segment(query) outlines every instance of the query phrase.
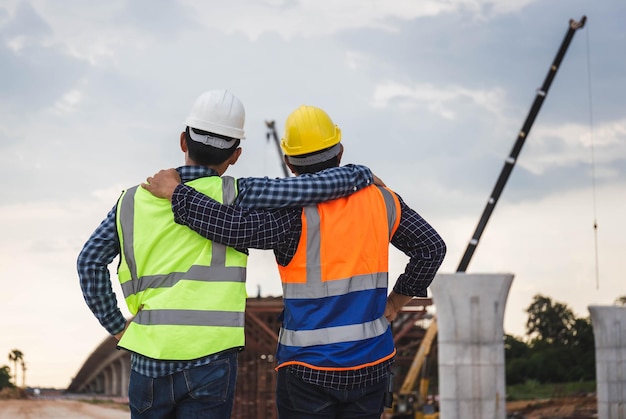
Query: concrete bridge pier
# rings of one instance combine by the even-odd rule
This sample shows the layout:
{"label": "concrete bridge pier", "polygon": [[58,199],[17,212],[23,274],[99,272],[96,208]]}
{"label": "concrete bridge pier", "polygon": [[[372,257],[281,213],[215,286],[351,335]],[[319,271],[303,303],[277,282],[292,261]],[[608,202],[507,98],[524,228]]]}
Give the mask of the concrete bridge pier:
{"label": "concrete bridge pier", "polygon": [[504,419],[506,415],[504,340],[503,322],[505,305],[513,278],[513,274],[457,274],[439,274],[431,285],[436,311],[438,327],[439,390],[441,419]]}
{"label": "concrete bridge pier", "polygon": [[595,342],[596,370],[596,380],[598,415],[598,419],[626,419],[626,307],[620,306],[603,306],[593,305],[588,307],[591,317]]}

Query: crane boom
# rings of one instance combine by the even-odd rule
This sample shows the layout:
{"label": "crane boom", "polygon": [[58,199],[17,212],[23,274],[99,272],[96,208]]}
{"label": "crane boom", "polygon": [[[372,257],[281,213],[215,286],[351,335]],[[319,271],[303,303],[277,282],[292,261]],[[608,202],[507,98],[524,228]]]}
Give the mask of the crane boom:
{"label": "crane boom", "polygon": [[503,168],[486,205],[473,235],[457,268],[457,272],[465,272],[476,248],[488,221],[515,165],[516,161],[545,98],[562,60],[567,50],[576,31],[584,26],[587,17],[583,15],[579,22],[570,18],[568,30],[552,63],[542,86],[537,92],[533,104],[511,151],[509,156],[505,161]]}
{"label": "crane boom", "polygon": [[286,164],[283,159],[283,154],[280,147],[280,143],[278,137],[275,126],[275,120],[265,121],[266,127],[269,129],[266,135],[268,140],[272,137],[275,143],[280,160],[282,164],[281,166],[282,168],[284,177],[290,177],[290,172]]}

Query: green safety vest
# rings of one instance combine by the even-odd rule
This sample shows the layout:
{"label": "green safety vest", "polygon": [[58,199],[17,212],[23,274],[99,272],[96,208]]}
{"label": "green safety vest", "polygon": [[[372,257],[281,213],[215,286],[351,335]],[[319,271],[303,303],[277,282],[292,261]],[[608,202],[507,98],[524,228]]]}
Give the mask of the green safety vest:
{"label": "green safety vest", "polygon": [[[232,348],[243,347],[246,295],[245,283],[247,258],[246,254],[206,239],[187,227],[174,223],[170,201],[157,198],[141,187],[136,186],[124,192],[118,202],[116,220],[121,249],[118,276],[129,311],[135,316],[119,342],[118,346],[151,358],[162,360],[192,360]],[[200,178],[186,183],[202,193],[222,203],[233,203],[237,193],[235,180],[230,177],[213,176]]]}

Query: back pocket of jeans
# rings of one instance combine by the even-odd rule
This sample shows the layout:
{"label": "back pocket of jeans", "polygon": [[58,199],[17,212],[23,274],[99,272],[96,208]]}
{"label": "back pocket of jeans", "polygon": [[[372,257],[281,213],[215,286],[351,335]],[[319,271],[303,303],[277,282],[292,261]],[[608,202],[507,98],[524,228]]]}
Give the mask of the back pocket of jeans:
{"label": "back pocket of jeans", "polygon": [[190,397],[197,399],[211,399],[217,401],[226,401],[230,384],[230,359],[221,359],[209,363],[209,364],[184,371],[185,378],[187,382]]}
{"label": "back pocket of jeans", "polygon": [[153,387],[153,379],[137,373],[131,373],[129,388],[129,403],[130,407],[140,413],[142,413],[149,409],[152,405],[154,392]]}

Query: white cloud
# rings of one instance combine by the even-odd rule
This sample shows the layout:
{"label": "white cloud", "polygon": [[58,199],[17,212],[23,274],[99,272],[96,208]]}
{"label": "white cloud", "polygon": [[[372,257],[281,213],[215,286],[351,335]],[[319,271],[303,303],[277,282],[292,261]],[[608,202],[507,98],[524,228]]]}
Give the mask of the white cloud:
{"label": "white cloud", "polygon": [[357,51],[348,51],[345,55],[345,62],[347,67],[351,70],[358,70],[366,66],[370,63],[371,59],[370,57]]}
{"label": "white cloud", "polygon": [[387,81],[377,85],[372,95],[371,106],[379,107],[399,106],[403,108],[409,108],[421,107],[445,119],[452,120],[456,119],[460,102],[469,100],[477,106],[495,115],[500,114],[505,96],[504,91],[498,88],[487,90],[470,89],[458,86],[437,86],[430,84],[417,84],[409,85],[391,81]]}
{"label": "white cloud", "polygon": [[18,53],[22,50],[25,45],[27,40],[25,36],[17,36],[7,40],[7,44],[10,49],[15,52]]}
{"label": "white cloud", "polygon": [[63,95],[59,101],[55,103],[54,108],[61,113],[69,113],[73,111],[75,107],[79,105],[82,99],[83,95],[81,91],[77,89],[73,89]]}
{"label": "white cloud", "polygon": [[[29,46],[40,46],[48,48],[59,48],[71,56],[95,65],[104,61],[113,59],[117,50],[140,44],[143,38],[141,31],[130,28],[126,25],[120,25],[115,15],[123,7],[124,1],[113,1],[89,4],[76,2],[71,6],[61,7],[57,4],[48,2],[44,0],[33,0],[29,2],[14,3],[11,8],[12,15],[8,22],[20,33],[9,39],[9,44],[13,50],[20,51],[28,42]],[[27,9],[29,13],[34,15],[52,29],[47,35],[35,38],[31,35],[28,23],[25,19],[23,9]]]}
{"label": "white cloud", "polygon": [[536,127],[532,133],[532,145],[527,156],[519,163],[533,173],[538,175],[555,166],[567,167],[579,164],[591,166],[594,161],[597,166],[596,176],[605,177],[613,177],[619,173],[605,167],[611,163],[626,160],[626,119],[605,122],[596,126],[592,135],[589,125],[569,122],[559,125],[546,126],[542,125]]}
{"label": "white cloud", "polygon": [[244,5],[237,3],[222,4],[218,9],[212,2],[198,2],[194,0],[185,0],[186,5],[197,10],[198,21],[227,33],[240,32],[254,40],[265,33],[278,33],[287,40],[300,35],[306,37],[328,35],[347,30],[367,28],[393,32],[398,30],[398,22],[409,21],[422,17],[433,16],[459,11],[468,12],[475,18],[482,19],[503,13],[512,13],[537,0],[524,0],[508,1],[505,6],[494,0],[450,0],[446,1],[430,0],[421,1],[407,0],[388,1],[372,0],[300,0],[290,1],[270,0],[262,2],[254,1]]}
{"label": "white cloud", "polygon": [[[332,0],[280,0],[224,2],[190,0],[170,1],[160,9],[166,12],[175,10],[181,16],[170,16],[171,19],[187,17],[206,30],[216,30],[225,34],[241,33],[253,41],[264,34],[275,33],[286,39],[297,37],[315,37],[331,35],[343,31],[357,29],[372,29],[393,32],[399,31],[399,23],[413,20],[422,17],[430,17],[457,12],[467,14],[470,19],[486,20],[501,14],[516,12],[536,0],[519,0],[503,2],[491,0],[428,0],[424,1],[404,0],[389,2],[378,0],[348,0],[339,2]],[[122,0],[117,0],[88,4],[74,1],[71,7],[60,8],[56,4],[41,0],[33,0],[28,2],[52,30],[45,38],[39,40],[40,44],[48,47],[57,46],[70,55],[94,65],[116,63],[117,51],[132,48],[141,50],[159,36],[159,30],[149,23],[158,12],[159,8],[146,11],[145,15],[131,16],[131,20],[119,20],[130,13],[142,14]],[[26,41],[23,35],[11,38],[9,44],[15,51],[19,51]],[[190,21],[172,22],[180,27],[180,31],[188,29]],[[6,7],[13,13],[19,7],[19,3],[13,2]]]}

